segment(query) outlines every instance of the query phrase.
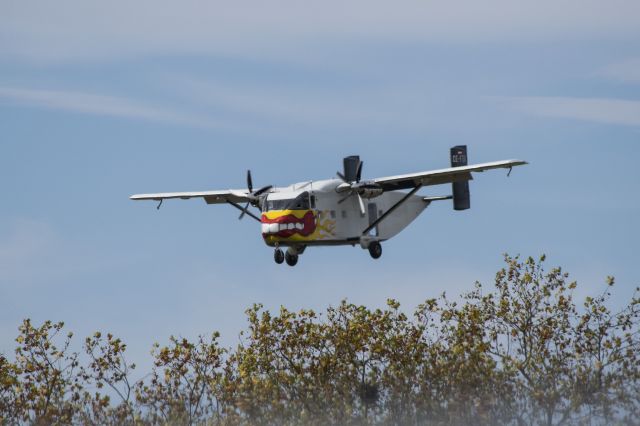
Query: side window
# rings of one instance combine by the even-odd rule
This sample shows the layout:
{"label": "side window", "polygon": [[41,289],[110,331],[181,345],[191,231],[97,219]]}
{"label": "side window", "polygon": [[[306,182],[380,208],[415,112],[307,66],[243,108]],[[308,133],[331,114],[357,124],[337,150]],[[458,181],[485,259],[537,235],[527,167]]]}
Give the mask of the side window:
{"label": "side window", "polygon": [[281,210],[285,208],[287,204],[290,200],[269,200],[266,205],[267,205],[267,210]]}
{"label": "side window", "polygon": [[283,210],[287,209],[294,210],[306,210],[310,208],[311,204],[311,208],[315,208],[315,196],[313,195],[310,196],[309,192],[305,192],[298,195],[295,199],[272,200],[267,199],[267,200],[264,204],[265,211],[272,210]]}
{"label": "side window", "polygon": [[303,192],[290,202],[287,208],[293,210],[304,210],[309,209],[309,193],[307,192]]}

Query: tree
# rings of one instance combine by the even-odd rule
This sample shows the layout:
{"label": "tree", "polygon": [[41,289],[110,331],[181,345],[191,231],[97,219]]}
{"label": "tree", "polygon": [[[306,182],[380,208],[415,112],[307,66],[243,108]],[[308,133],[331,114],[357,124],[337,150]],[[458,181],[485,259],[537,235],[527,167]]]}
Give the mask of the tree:
{"label": "tree", "polygon": [[256,304],[246,311],[248,325],[237,348],[220,348],[218,332],[192,340],[172,336],[167,346],[153,345],[154,368],[138,383],[130,378],[135,366],[125,360],[126,344],[113,335],[98,332],[85,340],[83,355],[70,351],[72,334],[63,334],[63,323],[46,322],[36,327],[27,318],[20,327],[14,361],[0,354],[0,424],[88,424],[343,425],[440,425],[495,424],[516,425],[609,424],[614,423],[637,424],[640,417],[640,299],[637,291],[627,305],[615,312],[609,307],[614,278],[608,277],[602,293],[577,304],[573,297],[577,286],[561,268],[544,269],[545,256],[536,259],[505,256],[506,265],[497,273],[493,287],[479,284],[455,301],[443,295],[425,300],[409,318],[392,298],[383,309],[372,309],[343,301],[321,313],[303,309],[296,313],[283,307],[275,314]]}
{"label": "tree", "polygon": [[639,379],[640,344],[638,324],[639,300],[634,296],[630,304],[617,314],[612,314],[605,304],[610,294],[608,290],[614,283],[613,278],[608,278],[606,291],[598,298],[587,297],[584,303],[584,312],[580,313],[574,302],[572,293],[578,283],[568,281],[568,274],[556,267],[546,274],[543,267],[544,255],[537,261],[530,257],[523,262],[517,257],[504,256],[507,267],[496,273],[495,292],[482,297],[480,284],[466,299],[480,310],[485,318],[484,327],[489,337],[490,352],[495,356],[502,371],[511,377],[517,402],[513,413],[519,423],[528,424],[540,421],[546,425],[574,423],[586,415],[607,422],[637,413],[638,407],[637,393],[633,390]]}
{"label": "tree", "polygon": [[136,387],[136,400],[150,423],[189,424],[201,423],[212,417],[219,418],[221,408],[218,404],[217,387],[220,382],[222,360],[225,350],[220,348],[217,341],[219,334],[214,332],[208,339],[200,336],[195,344],[184,338],[170,337],[170,346],[161,347],[155,343],[152,353],[155,359],[150,381],[138,383]]}
{"label": "tree", "polygon": [[[135,369],[135,364],[128,364],[125,358],[126,345],[119,338],[115,338],[112,334],[107,333],[105,338],[101,332],[96,332],[94,335],[85,339],[84,349],[88,359],[88,366],[82,367],[79,373],[85,386],[92,385],[97,389],[93,394],[87,391],[83,392],[81,405],[82,409],[78,410],[76,417],[82,424],[109,424],[118,425],[135,423],[135,409],[132,404],[132,392],[135,385],[130,378],[131,371]],[[116,396],[119,401],[115,404],[111,404],[111,397],[107,394],[100,393],[107,387],[111,394]]]}
{"label": "tree", "polygon": [[16,340],[18,346],[15,350],[15,364],[5,364],[5,380],[3,393],[9,393],[14,413],[10,413],[12,420],[34,424],[70,423],[76,410],[75,405],[80,398],[82,386],[75,373],[78,368],[78,355],[69,351],[69,347],[73,334],[69,333],[62,339],[60,335],[64,326],[63,322],[54,323],[46,320],[41,327],[34,327],[29,319],[25,319],[19,329],[20,333]]}

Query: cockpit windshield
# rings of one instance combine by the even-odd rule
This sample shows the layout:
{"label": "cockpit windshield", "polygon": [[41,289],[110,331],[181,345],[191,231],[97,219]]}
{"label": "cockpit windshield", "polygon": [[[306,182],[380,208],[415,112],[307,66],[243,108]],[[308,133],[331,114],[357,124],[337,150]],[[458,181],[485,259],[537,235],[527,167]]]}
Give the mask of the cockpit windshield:
{"label": "cockpit windshield", "polygon": [[279,199],[273,200],[267,199],[267,202],[265,203],[266,211],[271,210],[307,210],[314,207],[310,205],[313,204],[310,200],[309,192],[305,191],[296,197],[292,199]]}

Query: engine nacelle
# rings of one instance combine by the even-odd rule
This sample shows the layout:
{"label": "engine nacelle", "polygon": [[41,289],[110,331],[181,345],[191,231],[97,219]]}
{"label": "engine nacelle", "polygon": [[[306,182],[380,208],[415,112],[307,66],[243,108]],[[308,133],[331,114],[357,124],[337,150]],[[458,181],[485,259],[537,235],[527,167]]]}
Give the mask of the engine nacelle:
{"label": "engine nacelle", "polygon": [[[467,180],[452,183],[453,198],[454,210],[465,210],[470,208],[470,197],[469,184]],[[451,165],[453,167],[467,166],[467,149],[466,145],[453,146],[450,151]]]}
{"label": "engine nacelle", "polygon": [[358,193],[360,194],[362,198],[369,199],[377,197],[381,195],[382,195],[383,191],[381,188],[371,188],[373,189],[368,189],[362,190]]}
{"label": "engine nacelle", "polygon": [[384,192],[382,188],[377,184],[372,181],[363,181],[352,185],[351,188],[359,194],[363,198],[367,199],[374,198],[380,196]]}

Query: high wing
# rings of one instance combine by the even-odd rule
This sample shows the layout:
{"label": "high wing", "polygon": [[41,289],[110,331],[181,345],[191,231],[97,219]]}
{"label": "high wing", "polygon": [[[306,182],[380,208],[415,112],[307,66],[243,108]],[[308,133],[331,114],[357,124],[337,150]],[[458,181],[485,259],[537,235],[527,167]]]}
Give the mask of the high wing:
{"label": "high wing", "polygon": [[182,199],[199,198],[203,198],[207,204],[234,203],[240,203],[247,202],[251,200],[249,192],[246,190],[218,190],[212,191],[190,192],[161,193],[147,194],[138,194],[130,196],[130,200],[149,200],[162,201],[166,199],[172,199],[177,198]]}
{"label": "high wing", "polygon": [[503,160],[493,162],[442,169],[401,175],[373,179],[373,182],[377,184],[385,191],[414,188],[419,185],[423,186],[436,185],[460,181],[467,181],[473,179],[471,172],[482,172],[488,170],[500,168],[510,168],[528,163],[526,161],[518,160]]}

